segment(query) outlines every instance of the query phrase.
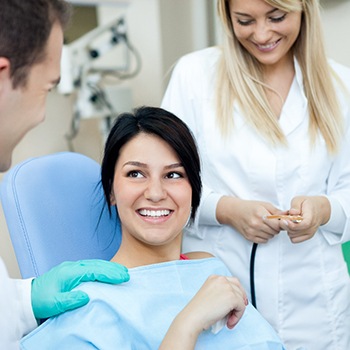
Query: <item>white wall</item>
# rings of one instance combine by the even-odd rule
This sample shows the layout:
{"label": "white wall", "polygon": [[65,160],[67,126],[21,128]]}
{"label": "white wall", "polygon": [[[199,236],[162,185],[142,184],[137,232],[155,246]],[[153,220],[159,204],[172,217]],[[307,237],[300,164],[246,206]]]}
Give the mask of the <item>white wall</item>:
{"label": "white wall", "polygon": [[[132,105],[137,106],[142,104],[159,105],[168,79],[167,73],[172,65],[182,54],[207,46],[214,33],[208,33],[207,22],[208,8],[215,8],[213,4],[215,0],[130,0],[130,5],[125,9],[114,7],[102,7],[98,10],[101,24],[122,12],[126,14],[129,38],[135,47],[140,51],[142,58],[142,70],[138,76],[122,84],[130,88],[132,92]],[[29,157],[68,150],[64,135],[69,128],[72,107],[70,98],[64,97],[53,92],[49,97],[46,121],[27,135],[15,151],[13,162],[15,164]],[[326,45],[329,56],[344,64],[350,65],[350,39],[348,33],[350,14],[350,1],[332,0],[323,0],[322,4],[324,8],[323,16]],[[99,161],[102,153],[102,141],[97,120],[82,121],[79,134],[74,142],[76,151],[83,153]],[[1,210],[0,215],[0,254],[4,259],[11,276],[18,277],[19,273],[12,247],[8,235],[5,220]]]}
{"label": "white wall", "polygon": [[350,67],[350,38],[349,34],[350,24],[350,1],[346,0],[322,0],[321,3],[323,10],[322,12],[324,29],[324,34],[326,41],[326,47],[328,55],[339,62]]}

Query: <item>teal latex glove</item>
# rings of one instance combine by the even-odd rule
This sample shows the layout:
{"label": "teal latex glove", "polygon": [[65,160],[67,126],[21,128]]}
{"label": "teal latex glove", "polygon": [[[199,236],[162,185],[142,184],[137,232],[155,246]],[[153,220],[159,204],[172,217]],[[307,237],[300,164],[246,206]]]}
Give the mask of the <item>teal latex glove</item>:
{"label": "teal latex glove", "polygon": [[103,260],[81,260],[74,262],[65,262],[53,268],[49,271],[42,275],[32,281],[31,301],[34,314],[37,319],[43,319],[51,317],[72,309],[80,307],[88,303],[89,299],[88,295],[82,291],[70,291],[82,282],[97,281],[105,283],[116,284],[122,283],[129,280],[129,273],[125,266],[115,263]]}

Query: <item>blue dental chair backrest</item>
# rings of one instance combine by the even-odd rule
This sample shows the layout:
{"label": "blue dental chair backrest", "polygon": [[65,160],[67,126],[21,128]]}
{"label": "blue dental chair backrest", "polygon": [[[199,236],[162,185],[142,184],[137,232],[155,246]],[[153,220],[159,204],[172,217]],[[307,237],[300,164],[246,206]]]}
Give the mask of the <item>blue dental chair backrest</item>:
{"label": "blue dental chair backrest", "polygon": [[114,209],[111,218],[106,206],[100,181],[100,165],[93,160],[81,154],[70,152],[63,152],[29,159],[12,168],[5,176],[1,184],[1,200],[10,235],[22,277],[35,277],[45,272],[54,266],[64,261],[97,258],[108,260],[112,258],[119,247],[121,238],[119,221]]}

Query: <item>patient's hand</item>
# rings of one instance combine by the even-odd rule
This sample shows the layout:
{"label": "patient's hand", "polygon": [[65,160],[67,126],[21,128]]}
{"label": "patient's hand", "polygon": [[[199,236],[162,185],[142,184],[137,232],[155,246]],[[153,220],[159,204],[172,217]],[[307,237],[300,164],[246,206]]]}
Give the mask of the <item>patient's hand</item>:
{"label": "patient's hand", "polygon": [[173,322],[159,349],[183,349],[194,349],[198,337],[201,332],[208,329],[218,321],[227,316],[227,325],[230,329],[234,327],[241,318],[248,303],[246,294],[238,279],[231,277],[212,275],[205,282],[202,287],[182,311],[178,315]]}
{"label": "patient's hand", "polygon": [[237,278],[212,275],[206,281],[201,288],[183,311],[187,313],[187,317],[191,319],[191,324],[197,326],[199,332],[209,329],[215,323],[225,317],[228,316],[227,324],[228,328],[233,328],[238,322],[244,313],[245,307],[248,303],[246,294],[243,288]]}

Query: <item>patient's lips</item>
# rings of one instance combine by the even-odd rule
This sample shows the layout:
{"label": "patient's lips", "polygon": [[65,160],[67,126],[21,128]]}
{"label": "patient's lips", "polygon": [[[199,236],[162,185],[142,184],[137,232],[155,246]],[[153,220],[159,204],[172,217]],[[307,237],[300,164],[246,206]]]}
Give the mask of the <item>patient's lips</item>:
{"label": "patient's lips", "polygon": [[152,210],[142,209],[138,211],[141,216],[150,217],[158,217],[167,216],[172,212],[169,210]]}
{"label": "patient's lips", "polygon": [[145,221],[158,224],[161,223],[168,221],[174,211],[172,210],[163,208],[159,209],[151,208],[143,208],[138,210],[137,211],[137,212],[141,218]]}

